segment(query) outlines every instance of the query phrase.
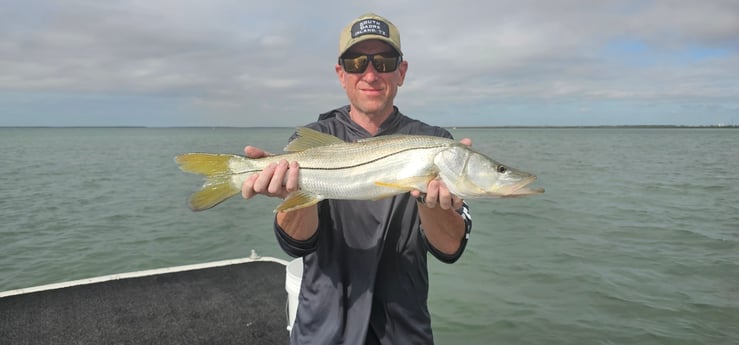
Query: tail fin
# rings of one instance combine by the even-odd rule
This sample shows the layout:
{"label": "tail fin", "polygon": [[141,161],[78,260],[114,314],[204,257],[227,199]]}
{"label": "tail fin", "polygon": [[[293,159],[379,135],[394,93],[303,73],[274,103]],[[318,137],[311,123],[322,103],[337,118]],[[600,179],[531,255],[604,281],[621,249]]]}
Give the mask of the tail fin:
{"label": "tail fin", "polygon": [[189,200],[189,207],[194,211],[200,211],[209,209],[219,204],[227,199],[236,195],[240,192],[240,186],[235,185],[232,181],[232,172],[230,166],[230,161],[235,155],[196,153],[189,153],[175,157],[175,161],[180,165],[180,169],[186,172],[205,175],[206,180],[201,189],[192,195]]}

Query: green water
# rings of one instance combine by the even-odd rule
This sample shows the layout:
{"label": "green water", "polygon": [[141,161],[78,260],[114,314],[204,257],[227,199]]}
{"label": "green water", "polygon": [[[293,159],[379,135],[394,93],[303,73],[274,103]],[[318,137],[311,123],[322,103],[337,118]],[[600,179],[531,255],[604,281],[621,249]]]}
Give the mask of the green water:
{"label": "green water", "polygon": [[[739,214],[739,129],[604,129],[451,129],[456,138],[471,137],[475,148],[503,162],[540,176],[536,186],[547,188],[544,195],[517,199],[471,201],[474,230],[465,254],[454,266],[431,261],[430,307],[438,344],[739,344]],[[205,212],[193,213],[185,206],[186,197],[202,183],[199,177],[179,172],[172,159],[177,154],[191,151],[240,153],[247,143],[279,153],[292,129],[0,129],[0,291],[108,274],[248,256],[252,248],[262,255],[289,258],[278,248],[272,232],[272,210],[278,201],[261,197],[247,201],[236,198]]]}

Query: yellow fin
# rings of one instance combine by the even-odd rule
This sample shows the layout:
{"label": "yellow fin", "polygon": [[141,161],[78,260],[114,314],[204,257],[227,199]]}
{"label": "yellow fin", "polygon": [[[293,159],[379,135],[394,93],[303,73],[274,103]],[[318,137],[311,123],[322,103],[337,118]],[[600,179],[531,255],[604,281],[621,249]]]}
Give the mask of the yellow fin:
{"label": "yellow fin", "polygon": [[431,176],[417,176],[390,182],[376,181],[374,184],[381,187],[385,187],[395,189],[403,192],[421,188],[425,188],[428,183],[435,177]]}
{"label": "yellow fin", "polygon": [[229,198],[239,193],[240,189],[232,184],[231,176],[233,173],[229,165],[232,159],[239,156],[224,154],[189,153],[180,155],[175,157],[175,161],[179,164],[180,169],[186,172],[205,175],[206,180],[202,188],[198,191],[192,194],[189,200],[189,207],[194,211],[200,211],[209,209],[219,204]]}
{"label": "yellow fin", "polygon": [[291,152],[300,152],[311,148],[336,144],[341,144],[346,142],[332,135],[324,133],[305,127],[301,127],[296,130],[298,137],[288,144],[284,149],[284,151]]}
{"label": "yellow fin", "polygon": [[229,164],[234,155],[224,154],[191,153],[175,156],[175,161],[178,163],[181,170],[187,172],[209,176],[230,174],[230,169]]}
{"label": "yellow fin", "polygon": [[214,176],[208,178],[202,189],[192,194],[189,200],[189,207],[194,211],[201,211],[209,209],[234,196],[240,193],[240,189],[232,185],[231,176]]}
{"label": "yellow fin", "polygon": [[314,205],[324,199],[322,199],[314,194],[298,190],[289,194],[286,198],[275,210],[275,212],[287,212],[302,208],[307,207]]}

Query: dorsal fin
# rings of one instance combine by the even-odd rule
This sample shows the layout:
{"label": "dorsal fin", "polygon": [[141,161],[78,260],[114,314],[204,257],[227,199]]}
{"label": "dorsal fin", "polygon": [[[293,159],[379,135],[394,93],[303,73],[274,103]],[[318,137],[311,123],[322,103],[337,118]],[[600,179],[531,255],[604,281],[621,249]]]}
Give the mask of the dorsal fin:
{"label": "dorsal fin", "polygon": [[284,151],[291,152],[300,152],[311,148],[337,144],[346,143],[337,137],[308,128],[304,127],[300,127],[296,129],[297,137],[284,148]]}

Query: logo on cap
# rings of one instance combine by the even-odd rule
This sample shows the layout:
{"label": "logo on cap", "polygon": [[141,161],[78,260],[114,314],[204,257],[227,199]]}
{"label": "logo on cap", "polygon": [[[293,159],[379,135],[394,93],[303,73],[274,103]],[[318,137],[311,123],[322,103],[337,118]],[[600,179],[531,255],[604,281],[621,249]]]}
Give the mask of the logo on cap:
{"label": "logo on cap", "polygon": [[389,38],[389,28],[388,24],[382,21],[375,19],[364,19],[357,22],[352,26],[351,31],[351,35],[352,39],[361,36],[370,34],[383,36],[384,37]]}

